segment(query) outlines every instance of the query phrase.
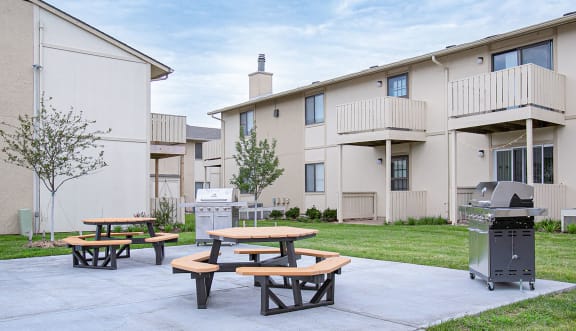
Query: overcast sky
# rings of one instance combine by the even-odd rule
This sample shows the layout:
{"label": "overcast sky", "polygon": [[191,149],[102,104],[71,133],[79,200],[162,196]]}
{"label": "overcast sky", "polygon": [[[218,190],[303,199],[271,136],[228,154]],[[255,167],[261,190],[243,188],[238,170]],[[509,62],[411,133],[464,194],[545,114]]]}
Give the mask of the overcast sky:
{"label": "overcast sky", "polygon": [[205,115],[209,111],[243,102],[248,99],[248,74],[256,71],[258,53],[266,53],[266,71],[273,73],[273,90],[279,92],[366,69],[374,65],[380,65],[442,49],[449,45],[464,43],[556,18],[576,9],[575,0],[442,0],[426,1],[394,0],[126,0],[45,0],[49,3],[176,70],[167,80],[152,83],[152,112],[186,115],[189,125],[219,127],[219,122]]}

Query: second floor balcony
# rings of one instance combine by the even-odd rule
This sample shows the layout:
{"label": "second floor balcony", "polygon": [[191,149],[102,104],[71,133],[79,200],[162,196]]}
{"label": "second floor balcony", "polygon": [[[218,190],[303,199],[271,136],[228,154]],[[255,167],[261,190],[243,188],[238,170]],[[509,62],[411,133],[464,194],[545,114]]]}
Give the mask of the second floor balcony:
{"label": "second floor balcony", "polygon": [[425,141],[426,117],[424,102],[404,98],[390,97],[378,97],[373,99],[361,100],[336,106],[337,114],[337,132],[339,136],[339,142],[345,144],[371,145],[371,146],[383,144],[385,140],[406,141]]}
{"label": "second floor balcony", "polygon": [[563,125],[565,120],[564,113],[566,109],[566,89],[565,76],[553,71],[534,64],[526,64],[516,67],[472,76],[450,82],[448,88],[448,112],[450,129],[476,133],[490,133],[523,129],[525,120],[534,119],[534,127],[542,127],[554,125]]}
{"label": "second floor balcony", "polygon": [[186,116],[151,113],[150,132],[150,152],[152,158],[161,158],[185,154],[186,134]]}

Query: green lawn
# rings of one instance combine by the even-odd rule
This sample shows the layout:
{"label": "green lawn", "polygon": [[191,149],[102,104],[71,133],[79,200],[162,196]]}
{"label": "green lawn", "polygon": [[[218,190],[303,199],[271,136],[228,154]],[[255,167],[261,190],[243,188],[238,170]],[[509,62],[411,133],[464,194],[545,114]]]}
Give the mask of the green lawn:
{"label": "green lawn", "polygon": [[[425,226],[391,225],[381,226],[326,223],[299,223],[279,220],[278,225],[287,225],[319,229],[319,234],[311,239],[297,242],[297,246],[339,252],[344,255],[382,260],[403,262],[467,270],[468,266],[468,231],[466,227],[454,226]],[[430,328],[436,330],[576,330],[576,290],[564,293],[550,295],[528,300],[473,316],[452,321]],[[538,278],[576,283],[576,235],[540,233],[536,233],[536,269]],[[70,250],[66,248],[43,249],[39,248],[23,248],[27,241],[25,237],[16,235],[0,236],[0,259],[5,259],[62,254],[70,254]],[[195,232],[181,232],[177,245],[194,244]],[[259,226],[272,225],[276,222],[259,222]],[[57,238],[65,237],[69,234],[58,234]]]}

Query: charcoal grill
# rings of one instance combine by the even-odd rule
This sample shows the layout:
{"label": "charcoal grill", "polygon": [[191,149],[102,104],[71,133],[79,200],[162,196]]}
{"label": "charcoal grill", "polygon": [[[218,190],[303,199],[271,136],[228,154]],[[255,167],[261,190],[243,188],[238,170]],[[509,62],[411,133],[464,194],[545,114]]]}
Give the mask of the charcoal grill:
{"label": "charcoal grill", "polygon": [[246,202],[237,202],[238,195],[236,190],[232,188],[211,188],[209,189],[199,189],[196,194],[196,202],[183,204],[186,207],[194,207],[195,211],[195,223],[196,245],[210,243],[213,241],[208,234],[207,231],[233,227],[238,226],[239,212],[239,207],[246,207]]}
{"label": "charcoal grill", "polygon": [[487,286],[490,291],[494,290],[494,284],[500,282],[518,282],[522,290],[522,282],[528,282],[530,290],[534,290],[535,276],[535,251],[534,228],[534,216],[544,216],[548,213],[546,209],[533,207],[533,187],[519,182],[482,182],[477,185],[469,205],[460,206],[459,210],[462,216],[469,224],[469,270],[471,279],[479,278],[487,282]]}

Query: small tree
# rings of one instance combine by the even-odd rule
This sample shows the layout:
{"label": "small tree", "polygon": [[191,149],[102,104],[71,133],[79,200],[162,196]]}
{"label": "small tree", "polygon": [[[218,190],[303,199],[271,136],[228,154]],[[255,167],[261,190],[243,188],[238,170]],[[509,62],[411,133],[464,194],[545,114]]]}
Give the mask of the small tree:
{"label": "small tree", "polygon": [[257,142],[256,134],[256,130],[252,129],[249,136],[245,136],[243,132],[240,133],[240,139],[236,144],[236,153],[233,157],[239,168],[238,175],[234,174],[230,182],[242,192],[248,192],[253,194],[255,207],[254,212],[254,226],[256,226],[257,220],[257,206],[258,200],[263,190],[270,185],[283,174],[284,169],[279,168],[279,162],[278,158],[275,154],[276,140],[274,139],[270,145],[266,139]]}
{"label": "small tree", "polygon": [[[51,195],[50,218],[50,240],[54,242],[54,210],[55,194],[62,185],[68,181],[88,174],[107,165],[103,159],[103,150],[97,150],[102,147],[96,144],[99,134],[108,133],[112,130],[88,132],[88,125],[95,123],[82,118],[83,112],[75,113],[72,107],[68,113],[60,113],[50,104],[46,110],[44,94],[41,99],[39,112],[36,116],[18,115],[18,125],[11,125],[1,121],[2,126],[10,128],[12,132],[8,132],[0,128],[0,137],[5,141],[5,146],[1,149],[5,154],[5,162],[34,171]],[[97,152],[91,156],[86,152],[93,152],[94,148]]]}

